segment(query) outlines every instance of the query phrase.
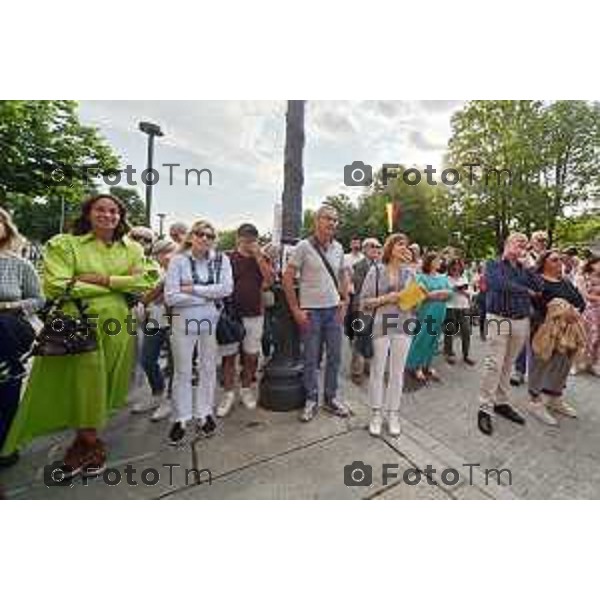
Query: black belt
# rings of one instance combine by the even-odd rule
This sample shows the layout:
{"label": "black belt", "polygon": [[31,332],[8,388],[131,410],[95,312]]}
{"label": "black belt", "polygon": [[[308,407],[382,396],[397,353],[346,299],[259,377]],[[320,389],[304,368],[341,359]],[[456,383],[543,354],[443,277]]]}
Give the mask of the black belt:
{"label": "black belt", "polygon": [[493,313],[504,318],[512,320],[522,320],[527,318],[531,315],[515,315],[511,314]]}

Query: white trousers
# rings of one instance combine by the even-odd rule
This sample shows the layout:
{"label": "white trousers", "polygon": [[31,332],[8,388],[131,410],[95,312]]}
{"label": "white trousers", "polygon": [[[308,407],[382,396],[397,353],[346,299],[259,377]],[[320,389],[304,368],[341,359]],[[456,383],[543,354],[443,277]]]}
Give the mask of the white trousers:
{"label": "white trousers", "polygon": [[[372,409],[391,411],[399,411],[401,402],[405,364],[411,344],[412,338],[403,334],[393,334],[373,338],[374,354],[370,366],[369,393],[369,400]],[[389,357],[389,374],[387,386],[385,384],[385,374]]]}
{"label": "white trousers", "polygon": [[[196,326],[191,323],[186,334],[185,319],[173,319],[173,324],[171,341],[174,365],[173,398],[175,410],[175,419],[185,423],[193,417],[202,419],[213,414],[215,399],[217,356],[218,352],[216,338],[213,332],[207,331],[198,332]],[[193,352],[196,345],[199,376],[199,383],[196,398],[193,397],[192,378],[192,362]]]}

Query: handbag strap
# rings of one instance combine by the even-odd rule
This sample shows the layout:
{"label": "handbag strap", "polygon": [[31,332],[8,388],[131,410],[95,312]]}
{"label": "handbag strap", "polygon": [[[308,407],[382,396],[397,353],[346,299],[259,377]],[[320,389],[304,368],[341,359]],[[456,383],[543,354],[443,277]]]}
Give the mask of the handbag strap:
{"label": "handbag strap", "polygon": [[220,283],[221,272],[222,268],[222,252],[217,252],[215,259],[208,259],[208,265],[209,277],[208,282],[202,283],[199,277],[195,261],[192,256],[188,257],[192,274],[192,278],[194,285],[206,285],[216,283],[216,284]]}
{"label": "handbag strap", "polygon": [[[375,269],[375,297],[378,298],[379,296],[380,270],[380,266],[376,263],[374,263],[373,266]],[[373,320],[375,320],[376,313],[379,307],[375,307],[373,311],[372,316]]]}
{"label": "handbag strap", "polygon": [[328,273],[332,279],[334,283],[336,291],[339,293],[339,285],[338,280],[329,261],[327,259],[318,241],[314,236],[310,236],[309,241],[321,259]]}

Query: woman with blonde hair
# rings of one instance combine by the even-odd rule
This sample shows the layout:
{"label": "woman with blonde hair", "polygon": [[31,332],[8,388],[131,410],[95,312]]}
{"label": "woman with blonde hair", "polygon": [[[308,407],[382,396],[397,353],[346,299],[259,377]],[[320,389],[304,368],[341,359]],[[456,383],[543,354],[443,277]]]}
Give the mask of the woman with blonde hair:
{"label": "woman with blonde hair", "polygon": [[[8,212],[0,207],[0,449],[1,449],[18,407],[22,382],[25,370],[20,359],[29,349],[33,340],[33,333],[31,327],[23,317],[42,307],[44,303],[37,274],[30,262],[19,256],[17,250],[21,237]],[[0,467],[12,465],[19,457],[15,452],[4,458],[0,457]]]}
{"label": "woman with blonde hair", "polygon": [[[380,436],[385,415],[390,435],[397,436],[401,433],[399,415],[403,384],[404,365],[410,348],[411,339],[404,330],[404,322],[412,316],[411,312],[402,311],[399,307],[400,294],[414,278],[414,271],[412,267],[413,255],[408,246],[408,239],[406,235],[398,233],[390,236],[385,241],[381,264],[373,264],[367,274],[361,289],[360,298],[360,305],[364,310],[372,312],[373,357],[371,362],[369,386],[369,399],[372,411],[369,427],[370,435]],[[389,376],[387,386],[385,384],[385,373],[389,359]]]}
{"label": "woman with blonde hair", "polygon": [[[217,358],[216,329],[221,310],[220,301],[233,292],[233,281],[231,263],[226,255],[214,249],[216,234],[214,227],[204,219],[194,223],[185,238],[178,253],[170,261],[165,281],[165,303],[173,311],[171,340],[174,365],[174,399],[175,416],[169,435],[169,444],[176,445],[181,443],[186,435],[188,423],[195,417],[200,430],[206,435],[212,435],[216,428],[214,416]],[[199,364],[199,385],[197,402],[194,403],[192,385],[192,357],[196,347]]]}

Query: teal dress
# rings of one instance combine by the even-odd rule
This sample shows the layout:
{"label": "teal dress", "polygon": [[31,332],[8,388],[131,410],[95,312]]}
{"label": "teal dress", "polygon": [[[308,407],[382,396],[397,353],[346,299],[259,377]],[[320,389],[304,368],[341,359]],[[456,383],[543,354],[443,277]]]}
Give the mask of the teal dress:
{"label": "teal dress", "polygon": [[[425,300],[418,309],[416,317],[421,325],[421,329],[413,338],[406,365],[408,370],[415,370],[429,367],[437,350],[438,342],[446,312],[446,301],[432,300]],[[447,275],[437,274],[430,274],[419,273],[416,277],[416,282],[429,292],[445,290],[452,291]]]}

